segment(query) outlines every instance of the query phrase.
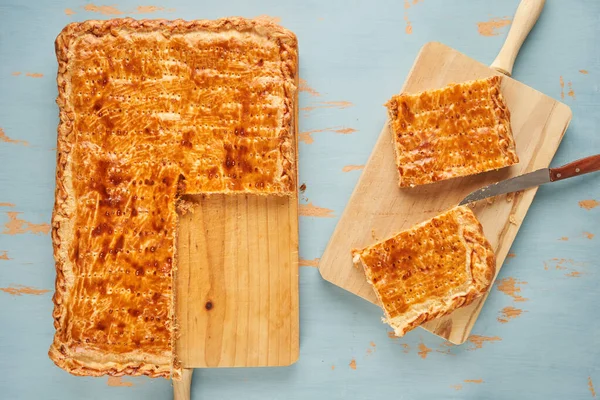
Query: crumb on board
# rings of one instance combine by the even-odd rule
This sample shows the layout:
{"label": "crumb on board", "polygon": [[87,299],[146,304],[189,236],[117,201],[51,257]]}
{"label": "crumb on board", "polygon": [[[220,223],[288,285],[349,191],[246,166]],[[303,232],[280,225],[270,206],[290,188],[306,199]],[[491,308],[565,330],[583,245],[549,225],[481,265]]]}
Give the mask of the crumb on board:
{"label": "crumb on board", "polygon": [[506,201],[508,202],[512,202],[514,198],[515,194],[514,192],[510,192],[512,193],[507,193],[506,196]]}
{"label": "crumb on board", "polygon": [[511,224],[518,225],[516,218],[514,214],[511,214],[509,217],[509,221]]}

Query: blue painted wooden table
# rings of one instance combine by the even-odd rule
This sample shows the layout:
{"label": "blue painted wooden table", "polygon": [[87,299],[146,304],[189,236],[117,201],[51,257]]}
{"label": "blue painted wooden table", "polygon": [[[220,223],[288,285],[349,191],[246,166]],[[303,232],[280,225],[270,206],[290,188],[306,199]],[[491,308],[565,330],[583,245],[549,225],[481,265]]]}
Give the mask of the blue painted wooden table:
{"label": "blue painted wooden table", "polygon": [[[39,1],[1,0],[0,11],[0,399],[163,399],[171,397],[171,382],[160,378],[77,378],[54,366],[46,354],[53,334],[51,299],[55,276],[49,225],[53,203],[57,114],[56,65],[53,40],[67,22],[116,17],[210,19],[232,15],[251,17],[267,14],[297,34],[300,47],[302,90],[300,97],[300,182],[307,185],[301,197],[300,243],[301,353],[299,361],[289,368],[196,370],[192,392],[196,399],[252,399],[507,398],[589,399],[596,397],[594,383],[600,391],[600,322],[598,309],[600,278],[600,173],[541,187],[467,344],[449,347],[444,341],[418,328],[401,339],[392,339],[380,321],[380,309],[322,280],[315,266],[322,253],[386,119],[383,103],[398,91],[420,47],[428,41],[441,41],[485,63],[491,63],[502,43],[519,0],[470,1],[466,0],[357,1],[281,0],[206,2],[187,0],[151,4],[125,0],[111,6],[75,1]],[[539,22],[522,49],[512,76],[555,98],[562,98],[573,110],[573,120],[552,165],[556,166],[600,151],[600,2],[596,0],[548,0]]]}

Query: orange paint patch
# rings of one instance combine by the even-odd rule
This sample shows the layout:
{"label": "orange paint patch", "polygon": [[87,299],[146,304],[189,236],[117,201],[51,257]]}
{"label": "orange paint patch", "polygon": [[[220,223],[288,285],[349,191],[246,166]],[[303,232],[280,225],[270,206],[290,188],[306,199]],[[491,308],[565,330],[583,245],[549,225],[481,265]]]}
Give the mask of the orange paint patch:
{"label": "orange paint patch", "polygon": [[595,235],[593,233],[587,232],[583,232],[583,234],[586,238],[590,240],[594,238]]}
{"label": "orange paint patch", "polygon": [[318,267],[319,261],[320,263],[320,258],[310,259],[306,259],[300,258],[299,261],[299,266],[314,267]]}
{"label": "orange paint patch", "polygon": [[464,380],[465,383],[469,383],[480,384],[484,382],[482,379],[472,379],[470,380]]}
{"label": "orange paint patch", "polygon": [[298,137],[299,141],[303,142],[307,144],[311,144],[314,143],[314,139],[311,134],[317,133],[324,132],[328,131],[340,134],[350,134],[357,131],[353,128],[335,127],[332,128],[317,129],[313,130],[299,133]]}
{"label": "orange paint patch", "polygon": [[510,306],[506,307],[504,307],[501,311],[501,315],[496,319],[501,323],[506,323],[510,320],[520,316],[523,312],[523,310]]}
{"label": "orange paint patch", "polygon": [[116,387],[129,387],[133,386],[133,382],[123,381],[122,378],[123,377],[109,376],[107,381],[107,385],[109,386]]}
{"label": "orange paint patch", "polygon": [[6,202],[2,203],[0,203],[0,207],[15,207],[15,204]]}
{"label": "orange paint patch", "polygon": [[410,346],[407,344],[401,344],[403,348],[403,352],[405,353],[409,353],[410,349]]}
{"label": "orange paint patch", "polygon": [[364,165],[347,165],[342,168],[343,173],[344,172],[348,172],[357,170],[361,170],[366,166]]}
{"label": "orange paint patch", "polygon": [[521,293],[521,289],[518,285],[527,284],[527,282],[522,281],[518,281],[511,277],[507,277],[499,281],[497,285],[497,289],[507,295],[512,297],[515,302],[523,302],[529,300],[526,298],[524,298],[517,293]]}
{"label": "orange paint patch", "polygon": [[567,237],[562,237],[558,240],[564,241],[568,241],[570,239]]}
{"label": "orange paint patch", "polygon": [[72,9],[68,8],[67,7],[64,11],[65,14],[69,16],[72,15],[76,14],[75,13]]}
{"label": "orange paint patch", "polygon": [[588,387],[590,392],[592,396],[592,397],[596,398],[596,394],[593,383],[590,375],[588,378]]}
{"label": "orange paint patch", "polygon": [[479,335],[470,335],[467,340],[475,346],[468,348],[468,350],[473,350],[480,349],[482,348],[484,343],[487,342],[492,342],[499,341],[503,340],[500,337],[496,336],[492,337],[488,337]]}
{"label": "orange paint patch", "polygon": [[457,390],[457,391],[462,389],[462,385],[460,384],[456,384],[458,385],[451,385],[450,387],[456,390]]}
{"label": "orange paint patch", "polygon": [[516,254],[514,253],[508,253],[507,256],[507,258],[512,258],[516,257]]}
{"label": "orange paint patch", "polygon": [[561,75],[559,79],[561,90],[561,95],[560,93],[561,99],[564,99],[565,95],[564,94],[564,80],[562,76]]}
{"label": "orange paint patch", "polygon": [[330,218],[334,218],[333,210],[326,208],[315,206],[311,202],[307,204],[299,204],[299,215],[302,216],[311,217]]}
{"label": "orange paint patch", "polygon": [[587,75],[589,72],[587,70],[583,69],[582,69],[578,71],[582,74],[583,74]]}
{"label": "orange paint patch", "polygon": [[3,234],[7,234],[11,235],[28,233],[39,234],[48,234],[50,231],[50,225],[46,223],[34,224],[24,220],[18,218],[19,212],[6,212],[9,218],[9,220],[4,226]]}
{"label": "orange paint patch", "polygon": [[28,73],[30,72],[26,73],[27,78],[28,77],[37,78],[42,78],[43,76],[43,74],[41,73]]}
{"label": "orange paint patch", "polygon": [[91,3],[84,7],[84,10],[97,13],[104,15],[121,15],[124,13],[121,11],[113,6],[107,6],[105,5],[101,6],[97,6]]}
{"label": "orange paint patch", "polygon": [[0,141],[2,142],[16,144],[21,144],[25,146],[27,146],[30,144],[26,141],[22,140],[18,140],[12,139],[6,135],[3,129],[1,127],[0,130]]}
{"label": "orange paint patch", "polygon": [[509,25],[512,21],[507,17],[501,18],[492,18],[488,21],[482,22],[477,22],[478,31],[480,35],[489,37],[494,36],[500,35],[500,29]]}
{"label": "orange paint patch", "polygon": [[419,346],[419,353],[418,351],[419,356],[423,359],[426,359],[427,355],[433,350],[429,348],[423,343],[420,343]]}
{"label": "orange paint patch", "polygon": [[597,200],[591,199],[587,200],[585,200],[579,201],[579,206],[584,209],[589,210],[599,206],[600,204]]}
{"label": "orange paint patch", "polygon": [[21,72],[15,71],[16,72],[12,72],[11,75],[16,76],[22,75],[21,74]]}
{"label": "orange paint patch", "polygon": [[372,341],[371,340],[370,345],[371,347],[375,348],[376,346],[376,344]]}
{"label": "orange paint patch", "polygon": [[279,17],[272,16],[266,15],[261,15],[259,16],[254,18],[255,20],[259,20],[272,23],[275,24],[277,24],[281,22],[281,18]]}
{"label": "orange paint patch", "polygon": [[163,7],[151,6],[138,6],[136,10],[136,12],[141,14],[144,13],[151,13],[164,10],[164,8]]}
{"label": "orange paint patch", "polygon": [[331,370],[335,370],[335,365],[332,365],[331,368]]}
{"label": "orange paint patch", "polygon": [[0,260],[10,260],[12,259],[8,257],[8,252],[6,251],[2,251],[2,253],[0,253]]}
{"label": "orange paint patch", "polygon": [[37,289],[30,287],[19,285],[13,285],[4,288],[0,288],[0,290],[11,295],[16,296],[20,296],[25,294],[30,295],[41,295],[45,293],[49,292],[49,290],[41,289]]}
{"label": "orange paint patch", "polygon": [[344,109],[353,106],[353,103],[346,101],[328,101],[324,102],[320,102],[316,104],[318,105],[304,107],[300,109],[300,110],[308,112],[314,110],[314,109],[325,108],[335,108]]}
{"label": "orange paint patch", "polygon": [[575,93],[572,87],[572,82],[569,81],[568,84],[569,90],[567,94],[569,96],[573,98],[574,99],[576,99]]}
{"label": "orange paint patch", "polygon": [[577,271],[573,271],[567,274],[565,274],[565,276],[572,277],[579,277],[581,276],[581,272]]}
{"label": "orange paint patch", "polygon": [[357,369],[356,360],[354,359],[353,358],[349,364],[350,368],[354,370],[356,370]]}
{"label": "orange paint patch", "polygon": [[307,84],[306,80],[305,80],[301,78],[300,77],[299,82],[298,90],[302,92],[306,92],[312,96],[317,96],[315,97],[321,96],[321,94]]}

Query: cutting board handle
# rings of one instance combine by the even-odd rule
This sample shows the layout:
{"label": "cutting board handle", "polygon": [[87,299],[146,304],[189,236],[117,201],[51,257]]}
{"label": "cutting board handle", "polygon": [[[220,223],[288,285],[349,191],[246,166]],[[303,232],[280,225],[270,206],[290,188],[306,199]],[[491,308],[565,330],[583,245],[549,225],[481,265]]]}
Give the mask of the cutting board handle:
{"label": "cutting board handle", "polygon": [[491,65],[492,68],[507,76],[511,76],[514,63],[521,47],[527,36],[537,21],[545,4],[545,0],[522,0],[517,9],[510,29],[504,44],[496,58]]}
{"label": "cutting board handle", "polygon": [[184,368],[182,372],[182,377],[180,381],[173,380],[174,400],[191,400],[191,386],[193,371],[193,369]]}

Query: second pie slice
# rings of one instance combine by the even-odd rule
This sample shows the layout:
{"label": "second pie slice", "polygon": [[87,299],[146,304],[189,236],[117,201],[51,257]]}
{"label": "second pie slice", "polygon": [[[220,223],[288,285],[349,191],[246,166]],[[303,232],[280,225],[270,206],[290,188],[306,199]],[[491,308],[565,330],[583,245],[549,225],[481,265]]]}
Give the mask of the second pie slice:
{"label": "second pie slice", "polygon": [[402,336],[416,327],[432,319],[446,315],[461,307],[466,306],[485,293],[491,284],[495,274],[495,256],[490,244],[483,234],[482,226],[469,208],[461,206],[452,209],[400,233],[393,237],[363,249],[353,251],[354,262],[363,266],[367,280],[372,285],[384,311],[387,323],[393,328],[397,336]]}
{"label": "second pie slice", "polygon": [[443,88],[412,94],[404,93],[393,97],[386,104],[391,122],[400,187],[410,187],[502,168],[518,163],[519,159],[516,152],[510,124],[510,114],[500,90],[501,77],[495,76],[490,78],[449,85]]}

